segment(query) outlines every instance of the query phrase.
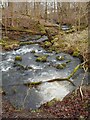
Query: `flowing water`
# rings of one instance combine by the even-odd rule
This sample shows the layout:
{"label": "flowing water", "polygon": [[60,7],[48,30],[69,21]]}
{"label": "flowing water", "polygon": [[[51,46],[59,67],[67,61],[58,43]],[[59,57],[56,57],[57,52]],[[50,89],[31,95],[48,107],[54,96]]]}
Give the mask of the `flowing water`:
{"label": "flowing water", "polygon": [[[2,72],[2,83],[3,89],[6,93],[6,96],[5,96],[11,103],[11,104],[17,108],[35,109],[39,107],[43,104],[55,98],[61,100],[70,92],[75,89],[75,86],[74,86],[70,83],[66,81],[61,81],[57,82],[57,81],[50,83],[47,82],[42,84],[37,87],[29,87],[24,85],[23,83],[34,81],[45,81],[56,78],[64,78],[70,75],[70,74],[73,70],[80,62],[79,58],[77,58],[73,57],[68,54],[62,53],[56,54],[55,52],[51,53],[50,53],[46,51],[41,47],[40,48],[39,44],[34,44],[32,45],[26,45],[21,47],[17,50],[13,50],[8,52],[1,52],[0,55],[2,55],[2,60],[0,63],[0,69]],[[22,61],[20,62],[19,63],[25,66],[29,66],[33,68],[33,69],[24,70],[14,66],[14,60],[17,55],[23,56],[22,57]],[[71,79],[75,84],[76,86],[80,85],[81,80],[83,77],[83,70],[81,69],[79,69],[77,73]],[[36,62],[36,58],[34,54],[44,55],[48,55],[47,62],[42,63],[40,62]],[[56,69],[54,66],[59,63],[64,63],[68,61],[69,60],[71,60],[71,62],[67,63],[67,64],[66,68],[62,69]],[[59,55],[65,57],[65,60],[61,61],[57,61],[55,57]],[[41,38],[40,41],[44,39],[46,38],[44,37]],[[35,53],[30,52],[35,49]]]}

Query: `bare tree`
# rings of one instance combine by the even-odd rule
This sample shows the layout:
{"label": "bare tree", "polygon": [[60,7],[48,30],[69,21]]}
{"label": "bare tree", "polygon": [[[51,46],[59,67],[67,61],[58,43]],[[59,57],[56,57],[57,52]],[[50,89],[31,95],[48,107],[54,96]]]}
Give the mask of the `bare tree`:
{"label": "bare tree", "polygon": [[47,22],[47,0],[46,0],[45,7],[45,22]]}

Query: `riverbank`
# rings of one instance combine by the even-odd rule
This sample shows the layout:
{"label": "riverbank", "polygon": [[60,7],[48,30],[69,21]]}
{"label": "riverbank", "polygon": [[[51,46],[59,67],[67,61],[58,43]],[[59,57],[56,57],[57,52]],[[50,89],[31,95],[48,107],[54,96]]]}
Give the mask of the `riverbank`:
{"label": "riverbank", "polygon": [[14,110],[16,109],[12,107],[12,106],[7,100],[3,100],[3,112],[2,117],[5,118],[19,118],[17,119],[24,118],[32,119],[35,118],[44,118],[49,119],[60,118],[77,119],[89,119],[89,106],[90,94],[90,90],[89,88],[90,86],[83,86],[83,100],[81,99],[80,92],[79,90],[75,91],[72,91],[74,92],[68,94],[63,100],[64,101],[59,101],[55,102],[47,103],[41,106],[39,109],[35,110],[28,110],[30,111],[24,110]]}

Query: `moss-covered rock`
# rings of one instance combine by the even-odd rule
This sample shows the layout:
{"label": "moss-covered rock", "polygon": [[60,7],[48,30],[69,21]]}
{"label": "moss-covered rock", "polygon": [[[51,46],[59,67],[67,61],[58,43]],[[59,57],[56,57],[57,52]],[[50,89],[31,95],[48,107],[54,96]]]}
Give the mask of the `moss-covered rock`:
{"label": "moss-covered rock", "polygon": [[51,49],[46,50],[50,53],[52,53],[53,50]]}
{"label": "moss-covered rock", "polygon": [[64,64],[57,64],[56,67],[58,69],[64,69],[66,67],[66,63],[62,63]]}
{"label": "moss-covered rock", "polygon": [[56,54],[60,53],[60,50],[55,50]]}
{"label": "moss-covered rock", "polygon": [[17,44],[12,44],[10,45],[6,44],[3,46],[6,51],[12,50],[15,49],[16,49],[20,46]]}
{"label": "moss-covered rock", "polygon": [[66,63],[64,63],[60,64],[64,67],[66,67]]}
{"label": "moss-covered rock", "polygon": [[36,58],[36,62],[46,62],[47,60],[47,56],[40,56]]}
{"label": "moss-covered rock", "polygon": [[46,48],[47,47],[50,47],[52,45],[51,42],[47,41],[46,40],[44,44]]}
{"label": "moss-covered rock", "polygon": [[52,43],[59,41],[58,40],[58,38],[54,38],[51,42]]}
{"label": "moss-covered rock", "polygon": [[72,60],[67,60],[66,63],[70,63],[71,61]]}
{"label": "moss-covered rock", "polygon": [[17,40],[12,40],[7,37],[3,37],[0,41],[0,45],[2,45],[2,48],[7,51],[9,50],[16,49],[19,47],[19,41]]}
{"label": "moss-covered rock", "polygon": [[32,50],[31,53],[35,53],[35,50]]}
{"label": "moss-covered rock", "polygon": [[56,59],[57,60],[61,61],[65,60],[64,56],[57,56]]}
{"label": "moss-covered rock", "polygon": [[15,61],[22,61],[22,57],[20,56],[16,56],[15,59]]}
{"label": "moss-covered rock", "polygon": [[79,51],[74,51],[72,55],[74,57],[79,57],[80,53]]}

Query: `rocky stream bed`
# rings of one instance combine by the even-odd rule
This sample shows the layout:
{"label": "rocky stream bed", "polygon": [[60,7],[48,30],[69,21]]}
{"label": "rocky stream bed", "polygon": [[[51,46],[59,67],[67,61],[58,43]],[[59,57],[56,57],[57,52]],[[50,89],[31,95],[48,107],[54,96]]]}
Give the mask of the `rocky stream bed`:
{"label": "rocky stream bed", "polygon": [[[59,100],[58,104],[61,104],[57,107],[56,103],[50,108],[46,106],[44,106],[44,110],[53,115],[50,116],[53,117],[54,113],[56,114],[56,117],[63,117],[63,113],[64,117],[74,117],[70,115],[72,114],[71,112],[69,116],[63,112],[66,110],[66,106],[64,110],[64,107],[67,101],[62,102],[63,98],[77,88],[81,83],[81,81],[84,75],[84,72],[82,68],[80,68],[70,80],[76,85],[74,87],[70,82],[66,81],[64,81],[46,82],[45,81],[57,78],[64,78],[68,77],[73,70],[77,65],[81,63],[80,59],[78,58],[65,53],[56,53],[54,50],[52,53],[47,51],[41,47],[38,43],[47,40],[47,36],[41,36],[43,37],[37,40],[34,40],[34,37],[32,38],[35,43],[36,44],[25,45],[20,47],[19,49],[5,52],[6,51],[0,52],[1,57],[2,55],[2,60],[0,63],[0,69],[2,72],[2,88],[5,94],[4,96],[3,94],[3,99],[9,101],[11,107],[11,111],[14,111],[14,109],[21,110],[36,110],[41,107],[43,104],[47,104],[47,102],[49,102],[54,99],[57,101]],[[38,81],[42,81],[45,82],[40,85],[36,86],[25,86],[26,83],[31,82],[40,82]],[[15,60],[15,56],[20,56],[22,60],[16,61]],[[72,104],[73,101],[70,97],[67,103],[68,104]],[[85,79],[86,83],[88,79],[88,75],[86,75]],[[89,95],[87,91],[85,94],[87,99]],[[60,112],[58,107],[62,108],[62,110],[61,114]],[[87,117],[89,113],[85,112],[85,117]],[[77,102],[77,100],[79,96],[75,98]],[[43,58],[44,56],[44,61],[40,58]],[[20,40],[24,43],[23,39]],[[82,116],[80,113],[79,117]],[[4,112],[5,110],[5,105],[4,107]],[[69,108],[69,106],[67,110],[68,112]],[[76,103],[79,104],[79,102]],[[41,114],[41,112],[38,113]],[[40,116],[43,117],[43,115]],[[76,117],[78,117],[77,114]],[[53,112],[54,111],[55,111],[57,112]],[[48,116],[50,115],[45,115]]]}

